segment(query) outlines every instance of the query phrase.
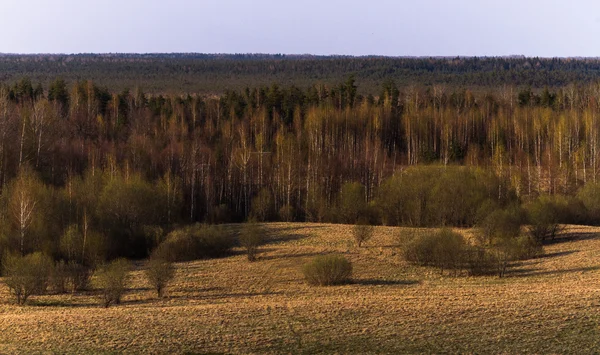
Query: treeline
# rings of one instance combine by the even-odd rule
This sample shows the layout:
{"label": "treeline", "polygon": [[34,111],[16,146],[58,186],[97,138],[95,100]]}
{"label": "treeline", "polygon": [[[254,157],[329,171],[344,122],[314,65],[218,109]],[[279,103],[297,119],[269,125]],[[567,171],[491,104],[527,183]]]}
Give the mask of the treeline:
{"label": "treeline", "polygon": [[276,85],[227,92],[221,97],[192,95],[149,95],[138,89],[115,92],[86,80],[67,85],[64,80],[54,80],[47,90],[25,78],[0,89],[0,168],[2,240],[6,247],[22,254],[40,250],[48,254],[84,262],[86,258],[143,257],[156,247],[174,225],[200,222],[223,223],[250,219],[355,223],[360,217],[370,223],[419,226],[472,226],[493,211],[549,194],[569,196],[568,209],[576,212],[578,221],[595,223],[595,202],[578,193],[585,184],[593,191],[598,178],[598,166],[600,90],[598,85],[574,86],[538,92],[508,87],[485,94],[437,86],[400,90],[391,80],[384,83],[377,96],[360,94],[353,76],[338,85],[316,85],[304,90],[294,86],[284,88]]}
{"label": "treeline", "polygon": [[590,84],[596,81],[600,72],[600,60],[591,58],[462,57],[448,58],[410,58],[370,56],[366,57],[291,55],[258,55],[254,54],[226,55],[194,54],[81,54],[77,55],[0,55],[0,82],[15,82],[25,75],[47,88],[54,78],[61,77],[70,82],[85,78],[117,91],[140,86],[153,93],[170,93],[197,92],[205,94],[221,94],[227,90],[241,91],[246,87],[269,85],[274,82],[283,85],[310,86],[316,82],[331,86],[343,81],[352,72],[361,83],[360,92],[365,95],[370,94],[377,95],[382,82],[389,79],[394,80],[401,87],[442,84],[454,88],[464,86],[479,90],[506,85],[525,86],[541,89],[545,87],[561,87],[573,83]]}

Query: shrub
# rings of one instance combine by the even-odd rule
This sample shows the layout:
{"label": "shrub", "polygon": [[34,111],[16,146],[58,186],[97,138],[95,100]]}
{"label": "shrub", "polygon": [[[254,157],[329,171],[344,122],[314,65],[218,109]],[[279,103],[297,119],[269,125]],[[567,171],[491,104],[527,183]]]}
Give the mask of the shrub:
{"label": "shrub", "polygon": [[479,225],[479,231],[478,236],[482,248],[484,248],[495,268],[496,272],[499,277],[503,277],[507,270],[510,262],[516,260],[521,260],[539,255],[542,251],[541,243],[533,237],[521,234],[521,227],[523,220],[523,210],[514,207],[503,210],[496,210],[485,218]]}
{"label": "shrub", "polygon": [[547,239],[554,239],[561,230],[561,227],[559,223],[561,217],[567,214],[566,200],[562,207],[557,199],[546,196],[542,196],[535,201],[526,206],[528,221],[530,225],[528,230],[531,236],[536,240],[541,242]]}
{"label": "shrub", "polygon": [[587,214],[587,218],[590,223],[595,224],[600,224],[600,183],[587,183],[576,195],[585,207]]}
{"label": "shrub", "polygon": [[62,260],[56,263],[52,269],[50,273],[50,284],[53,290],[57,293],[66,293],[68,288],[69,274],[68,265]]}
{"label": "shrub", "polygon": [[404,250],[404,255],[406,260],[417,264],[436,267],[440,268],[441,274],[445,270],[453,270],[455,273],[463,268],[465,261],[468,246],[463,236],[448,229],[443,229],[438,232],[431,234],[425,234],[414,237],[406,246]]}
{"label": "shrub", "polygon": [[304,265],[303,272],[306,280],[310,285],[323,286],[335,285],[347,283],[349,281],[352,274],[352,265],[346,258],[340,255],[327,255],[325,256],[317,256],[310,262]]}
{"label": "shrub", "polygon": [[118,304],[121,302],[121,298],[126,289],[127,281],[130,266],[128,260],[120,258],[122,259],[117,259],[103,266],[96,271],[95,284],[102,292],[102,303],[104,307],[109,307],[111,303]]}
{"label": "shrub", "polygon": [[365,242],[369,240],[373,237],[375,231],[375,227],[362,220],[358,220],[360,221],[356,224],[355,224],[352,230],[353,236],[359,248]]}
{"label": "shrub", "polygon": [[146,266],[145,274],[147,279],[150,284],[157,292],[157,297],[160,298],[163,296],[163,292],[169,282],[173,279],[174,275],[174,267],[170,261],[152,256],[148,261]]}
{"label": "shrub", "polygon": [[50,272],[53,267],[53,263],[50,257],[39,252],[23,256],[7,255],[4,259],[4,271],[5,277],[4,281],[12,293],[16,298],[18,305],[24,304],[31,295],[36,295],[43,294],[46,290],[48,286],[50,277]]}
{"label": "shrub", "polygon": [[72,292],[85,290],[89,287],[91,279],[92,273],[92,269],[84,265],[72,261],[67,264],[68,278],[71,289]]}
{"label": "shrub", "polygon": [[466,253],[465,260],[465,267],[471,276],[476,276],[491,275],[496,273],[497,271],[496,267],[497,263],[493,255],[489,251],[488,249],[480,247],[469,247]]}
{"label": "shrub", "polygon": [[200,225],[196,225],[172,231],[155,251],[155,255],[160,258],[174,262],[188,261],[205,258],[224,256],[234,245],[235,241],[221,226]]}
{"label": "shrub", "polygon": [[89,286],[91,275],[91,269],[88,267],[73,261],[66,263],[62,260],[55,264],[50,274],[50,284],[55,292],[60,293],[72,292],[84,290]]}
{"label": "shrub", "polygon": [[521,232],[521,227],[524,219],[522,209],[515,207],[504,209],[497,209],[486,216],[477,226],[478,231],[477,236],[480,242],[483,246],[488,247],[495,243],[499,239],[504,239],[515,238],[519,236]]}
{"label": "shrub", "polygon": [[246,249],[247,253],[248,260],[252,262],[256,260],[258,252],[260,246],[264,244],[264,231],[255,223],[247,223],[242,229],[239,239],[240,241],[240,245]]}

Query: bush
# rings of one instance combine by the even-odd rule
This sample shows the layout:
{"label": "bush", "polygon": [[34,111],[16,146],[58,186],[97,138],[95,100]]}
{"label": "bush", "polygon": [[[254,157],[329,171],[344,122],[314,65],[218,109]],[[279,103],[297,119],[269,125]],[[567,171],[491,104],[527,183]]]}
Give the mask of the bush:
{"label": "bush", "polygon": [[527,205],[526,208],[529,225],[529,233],[534,239],[541,242],[547,239],[554,239],[560,232],[562,228],[559,223],[562,216],[568,215],[566,201],[561,205],[559,199],[546,196],[541,196],[535,201]]}
{"label": "bush", "polygon": [[4,281],[12,293],[16,298],[17,304],[21,305],[25,303],[30,296],[35,295],[43,294],[46,290],[49,284],[50,278],[50,272],[53,267],[53,263],[50,257],[38,252],[21,257],[21,256],[7,255],[4,259],[4,273],[5,277]]}
{"label": "bush", "polygon": [[85,290],[89,287],[91,279],[92,273],[92,269],[86,266],[72,261],[68,263],[67,267],[68,273],[68,278],[71,289],[72,292]]}
{"label": "bush", "polygon": [[147,266],[145,272],[146,277],[151,286],[157,291],[157,298],[163,298],[163,292],[169,282],[173,279],[174,275],[174,268],[171,262],[167,260],[152,256],[148,261]]}
{"label": "bush", "polygon": [[50,274],[50,284],[56,293],[64,293],[85,290],[89,285],[91,274],[90,268],[72,261],[68,263],[61,261],[56,263]]}
{"label": "bush", "polygon": [[234,245],[235,241],[221,226],[199,225],[195,225],[171,232],[155,251],[156,256],[172,262],[178,262],[195,260],[204,258],[217,257],[227,254]]}
{"label": "bush", "polygon": [[440,268],[441,274],[445,270],[453,270],[455,273],[463,268],[465,263],[466,254],[468,250],[468,246],[463,236],[448,229],[443,229],[436,233],[420,235],[413,238],[406,246],[404,250],[405,259],[410,262],[426,266],[432,266]]}
{"label": "bush", "polygon": [[66,293],[68,288],[69,274],[68,265],[62,260],[56,263],[52,269],[50,275],[50,284],[53,290],[57,293]]}
{"label": "bush", "polygon": [[303,267],[303,272],[306,280],[310,285],[325,286],[343,284],[349,282],[352,272],[352,265],[346,258],[340,255],[329,255],[325,256],[317,256],[310,262]]}
{"label": "bush", "polygon": [[359,222],[353,227],[352,231],[354,239],[359,247],[365,242],[369,240],[373,237],[375,231],[375,227],[366,223],[366,221],[359,220]]}
{"label": "bush", "polygon": [[111,303],[118,304],[121,302],[121,298],[126,289],[127,282],[130,265],[126,259],[120,258],[122,259],[117,259],[103,266],[96,271],[95,286],[102,290],[102,303],[104,307],[109,307]]}
{"label": "bush", "polygon": [[578,199],[582,202],[585,207],[587,216],[587,220],[592,224],[596,225],[600,223],[600,183],[587,183],[577,194]]}
{"label": "bush", "polygon": [[247,251],[248,260],[252,262],[256,260],[258,252],[260,246],[264,244],[264,231],[255,223],[247,223],[242,229],[239,239],[240,241],[240,245],[246,249]]}
{"label": "bush", "polygon": [[477,226],[478,231],[477,236],[482,246],[487,247],[491,246],[500,239],[506,239],[515,238],[519,236],[521,232],[521,228],[524,219],[523,212],[519,207],[512,207],[505,209],[497,209],[486,216]]}

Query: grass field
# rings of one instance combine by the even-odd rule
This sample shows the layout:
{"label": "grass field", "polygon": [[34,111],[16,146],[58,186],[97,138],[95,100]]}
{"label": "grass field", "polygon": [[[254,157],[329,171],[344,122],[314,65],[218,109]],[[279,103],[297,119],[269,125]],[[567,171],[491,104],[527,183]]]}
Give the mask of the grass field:
{"label": "grass field", "polygon": [[[0,353],[304,353],[600,353],[600,228],[569,226],[558,242],[545,246],[545,256],[513,267],[506,278],[486,277],[442,277],[437,270],[406,265],[399,255],[398,236],[407,234],[407,229],[378,227],[375,237],[359,249],[351,241],[351,227],[341,225],[276,223],[265,226],[272,233],[270,243],[263,247],[258,262],[249,264],[242,253],[225,258],[177,264],[176,276],[164,299],[158,300],[145,282],[141,263],[137,264],[132,276],[132,284],[121,305],[106,309],[99,306],[98,296],[92,291],[86,294],[32,297],[24,307],[16,306],[4,284],[0,288]],[[314,255],[330,252],[343,253],[354,265],[353,284],[323,288],[306,286],[300,267]]]}

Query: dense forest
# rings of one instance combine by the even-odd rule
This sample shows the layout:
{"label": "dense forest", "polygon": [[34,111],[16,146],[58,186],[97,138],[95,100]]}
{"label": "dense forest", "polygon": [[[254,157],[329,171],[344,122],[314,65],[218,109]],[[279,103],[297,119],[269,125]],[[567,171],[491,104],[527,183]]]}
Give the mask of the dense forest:
{"label": "dense forest", "polygon": [[[40,250],[55,256],[72,254],[74,248],[91,258],[142,257],[148,254],[174,226],[198,222],[221,223],[249,220],[318,221],[421,226],[472,226],[493,210],[548,196],[575,197],[584,186],[595,186],[599,176],[600,121],[600,86],[592,83],[539,90],[508,85],[481,92],[441,85],[400,87],[392,80],[383,81],[376,95],[362,94],[356,78],[351,75],[336,85],[315,84],[307,88],[273,85],[226,91],[221,95],[159,94],[144,93],[140,88],[119,91],[88,80],[70,82],[55,78],[47,86],[24,78],[0,87],[0,234],[3,248],[24,253]],[[581,222],[596,205],[580,198],[564,200]]]}
{"label": "dense forest", "polygon": [[453,88],[468,87],[475,92],[505,85],[522,86],[531,86],[534,90],[546,87],[562,87],[572,83],[588,84],[596,81],[600,72],[600,60],[592,58],[554,58],[494,57],[413,58],[368,56],[364,57],[293,55],[269,55],[249,54],[227,55],[191,54],[80,54],[76,55],[0,55],[0,82],[11,83],[26,77],[47,87],[54,78],[61,77],[68,81],[89,80],[117,91],[139,87],[150,93],[186,93],[221,94],[228,89],[239,91],[247,87],[266,86],[276,83],[285,87],[293,85],[306,88],[317,83],[332,86],[344,81],[352,73],[360,84],[358,93],[378,95],[381,82],[392,79],[401,88],[413,85],[430,85],[441,84]]}

